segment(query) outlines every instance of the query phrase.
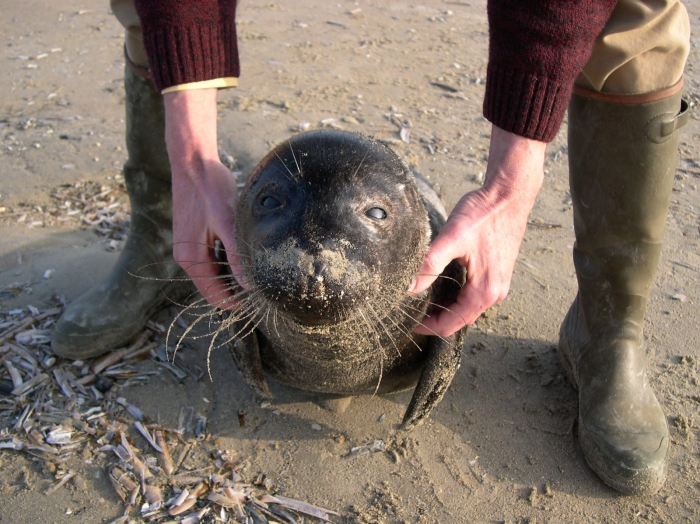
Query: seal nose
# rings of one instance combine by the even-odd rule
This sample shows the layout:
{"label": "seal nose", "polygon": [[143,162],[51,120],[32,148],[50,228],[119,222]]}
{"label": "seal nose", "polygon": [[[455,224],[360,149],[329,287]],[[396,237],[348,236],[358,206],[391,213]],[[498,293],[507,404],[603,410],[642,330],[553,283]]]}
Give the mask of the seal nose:
{"label": "seal nose", "polygon": [[322,275],[328,266],[327,262],[324,260],[318,260],[313,263],[314,269],[314,276],[315,280],[320,281],[323,279]]}

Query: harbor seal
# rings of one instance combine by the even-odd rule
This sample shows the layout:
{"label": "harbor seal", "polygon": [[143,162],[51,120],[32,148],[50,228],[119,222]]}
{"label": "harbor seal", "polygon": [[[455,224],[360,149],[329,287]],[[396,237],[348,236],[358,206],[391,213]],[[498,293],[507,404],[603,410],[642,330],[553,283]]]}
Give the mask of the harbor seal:
{"label": "harbor seal", "polygon": [[272,397],[265,376],[300,389],[334,395],[381,394],[416,388],[401,425],[408,428],[423,420],[440,401],[459,366],[464,330],[448,338],[415,334],[413,330],[430,310],[455,299],[465,279],[464,268],[453,262],[430,289],[414,296],[406,293],[423,260],[429,244],[446,221],[446,211],[427,181],[413,175],[392,150],[372,138],[348,132],[321,130],[296,135],[273,149],[256,167],[241,192],[235,223],[235,236],[249,290],[233,289],[241,307],[227,319],[230,352],[243,378],[261,397]]}

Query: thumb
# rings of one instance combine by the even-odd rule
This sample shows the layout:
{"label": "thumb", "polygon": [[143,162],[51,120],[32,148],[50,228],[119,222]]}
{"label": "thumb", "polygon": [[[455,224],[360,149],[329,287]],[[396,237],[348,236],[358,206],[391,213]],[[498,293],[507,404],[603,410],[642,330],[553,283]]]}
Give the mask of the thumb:
{"label": "thumb", "polygon": [[426,254],[422,265],[413,281],[408,293],[416,294],[421,292],[430,287],[450,262],[459,256],[456,250],[456,243],[446,237],[446,235],[440,234],[431,244]]}
{"label": "thumb", "polygon": [[226,247],[224,251],[225,255],[225,261],[231,274],[231,275],[242,289],[250,289],[244,276],[244,272],[241,263],[241,258],[238,253],[237,247],[233,235],[227,235],[226,239],[220,239],[224,246]]}

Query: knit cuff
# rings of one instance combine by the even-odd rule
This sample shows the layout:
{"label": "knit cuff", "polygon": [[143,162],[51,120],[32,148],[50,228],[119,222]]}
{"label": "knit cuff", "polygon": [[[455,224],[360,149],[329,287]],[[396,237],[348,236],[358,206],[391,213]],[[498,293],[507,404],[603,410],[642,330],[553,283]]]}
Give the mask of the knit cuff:
{"label": "knit cuff", "polygon": [[558,132],[566,111],[573,87],[573,79],[569,82],[560,79],[542,76],[497,64],[489,64],[487,72],[486,92],[483,107],[484,115],[491,123],[504,130],[528,138],[544,142],[551,142]]}
{"label": "knit cuff", "polygon": [[159,91],[178,85],[228,77],[238,77],[240,72],[235,23],[232,19],[230,22],[215,24],[203,24],[184,27],[180,26],[164,27],[154,31],[144,31],[144,42],[149,58],[149,64],[155,85]]}

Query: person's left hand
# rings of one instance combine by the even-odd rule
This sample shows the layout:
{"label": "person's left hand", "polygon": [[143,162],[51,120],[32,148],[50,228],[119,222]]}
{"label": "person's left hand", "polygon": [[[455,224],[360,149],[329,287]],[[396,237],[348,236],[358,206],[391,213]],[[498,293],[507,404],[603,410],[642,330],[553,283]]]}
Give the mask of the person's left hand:
{"label": "person's left hand", "polygon": [[415,331],[422,334],[447,337],[467,325],[471,325],[489,307],[505,298],[508,292],[515,264],[530,212],[542,183],[544,158],[546,144],[515,135],[493,125],[488,168],[484,186],[465,195],[455,207],[442,230],[431,244],[421,268],[409,292],[418,293],[428,288],[438,277],[449,263],[454,260],[467,269],[467,279],[454,304],[439,304],[431,316],[425,318]]}
{"label": "person's left hand", "polygon": [[237,200],[237,190],[235,176],[219,161],[217,143],[216,114],[217,89],[172,92],[165,95],[166,119],[166,142],[172,170],[173,204],[173,255],[177,263],[185,270],[206,300],[214,306],[225,309],[233,309],[237,304],[222,270],[221,263],[214,258],[214,247],[216,240],[220,240],[223,244],[232,275],[242,287],[246,287],[236,250],[234,235],[234,216]]}

